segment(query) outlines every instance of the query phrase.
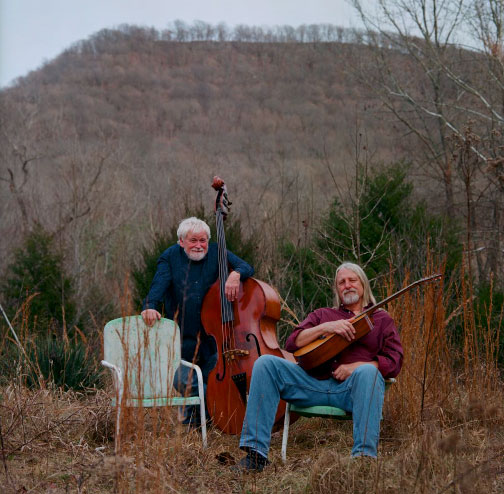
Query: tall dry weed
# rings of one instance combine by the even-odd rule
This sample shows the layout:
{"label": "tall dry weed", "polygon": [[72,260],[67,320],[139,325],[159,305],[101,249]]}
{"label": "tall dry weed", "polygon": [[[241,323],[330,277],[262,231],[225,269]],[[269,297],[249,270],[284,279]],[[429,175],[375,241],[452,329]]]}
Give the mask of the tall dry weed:
{"label": "tall dry weed", "polygon": [[[443,294],[443,281],[423,285],[419,288],[408,291],[388,309],[399,328],[404,351],[404,363],[397,385],[392,387],[387,397],[389,405],[388,412],[391,420],[401,428],[408,428],[404,432],[418,432],[422,423],[435,417],[441,418],[444,404],[453,390],[453,376],[451,370],[452,365],[445,324],[445,314],[446,300]],[[389,279],[388,290],[391,291],[392,281]],[[409,284],[411,280],[405,279],[404,286]]]}
{"label": "tall dry weed", "polygon": [[[67,493],[202,493],[347,493],[402,494],[481,493],[496,494],[504,492],[504,439],[503,394],[496,354],[500,329],[486,321],[478,321],[470,303],[470,290],[463,276],[460,285],[429,284],[409,292],[388,308],[400,329],[405,355],[404,367],[395,384],[387,393],[378,460],[350,459],[352,440],[351,424],[318,419],[301,419],[291,425],[287,464],[280,462],[281,432],[273,434],[270,455],[271,465],[260,475],[237,475],[228,468],[243,455],[238,448],[238,439],[210,427],[208,448],[204,450],[199,431],[189,431],[179,423],[176,410],[171,408],[125,408],[122,418],[120,450],[114,451],[116,409],[112,406],[113,388],[91,394],[66,392],[49,387],[27,390],[21,378],[0,389],[0,488],[7,494],[23,492],[60,494]],[[463,332],[462,347],[458,353],[452,342],[451,325],[457,319]],[[389,295],[396,290],[390,278],[386,287]],[[455,304],[448,302],[451,293],[457,296]]]}
{"label": "tall dry weed", "polygon": [[[498,355],[500,328],[490,325],[490,307],[485,325],[476,320],[471,286],[462,268],[460,285],[456,285],[454,281],[448,281],[448,287],[442,282],[423,285],[421,289],[409,291],[389,309],[399,328],[405,353],[404,366],[397,383],[387,396],[389,416],[393,422],[410,430],[421,431],[426,423],[435,422],[446,427],[463,418],[470,402],[483,400],[497,404],[502,395],[502,382],[499,374]],[[457,330],[463,333],[462,348],[457,348],[453,336],[453,327],[456,320],[461,321]],[[455,305],[451,298],[456,293]],[[454,305],[453,309],[448,314],[448,308]],[[408,284],[409,280],[405,280],[404,285]]]}

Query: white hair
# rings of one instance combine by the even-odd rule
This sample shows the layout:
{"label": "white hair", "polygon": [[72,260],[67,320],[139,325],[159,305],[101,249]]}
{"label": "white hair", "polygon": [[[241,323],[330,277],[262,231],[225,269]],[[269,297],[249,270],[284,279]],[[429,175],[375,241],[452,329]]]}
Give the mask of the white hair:
{"label": "white hair", "polygon": [[371,303],[376,304],[376,300],[372,293],[369,281],[365,273],[362,268],[358,265],[350,262],[345,262],[338,267],[335,274],[333,289],[334,293],[334,307],[338,308],[342,302],[339,295],[337,288],[337,277],[339,272],[343,269],[347,269],[352,271],[356,274],[363,286],[363,291],[362,306],[365,307]]}
{"label": "white hair", "polygon": [[183,220],[180,223],[177,230],[177,236],[180,242],[180,239],[184,240],[187,235],[191,232],[197,233],[202,232],[206,233],[209,241],[211,236],[209,227],[206,222],[195,217],[191,217]]}

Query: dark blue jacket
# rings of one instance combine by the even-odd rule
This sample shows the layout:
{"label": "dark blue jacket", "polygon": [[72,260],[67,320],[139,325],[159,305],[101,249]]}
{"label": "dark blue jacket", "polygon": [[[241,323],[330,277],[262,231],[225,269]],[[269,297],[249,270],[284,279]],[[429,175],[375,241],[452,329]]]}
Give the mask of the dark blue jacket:
{"label": "dark blue jacket", "polygon": [[[209,289],[218,277],[218,248],[216,243],[210,243],[206,257],[200,261],[193,261],[189,259],[183,248],[177,244],[170,247],[158,258],[157,269],[148,294],[143,303],[143,309],[151,308],[161,311],[161,307],[164,302],[164,316],[173,320],[176,311],[179,310],[177,320],[181,330],[182,346],[182,358],[189,361],[193,361],[199,333],[201,339],[199,357],[206,359],[209,353],[215,353],[215,347],[209,348],[210,343],[205,337],[201,320],[201,310],[203,299]],[[241,282],[254,274],[254,269],[247,263],[227,250],[227,258],[231,269],[240,273]]]}

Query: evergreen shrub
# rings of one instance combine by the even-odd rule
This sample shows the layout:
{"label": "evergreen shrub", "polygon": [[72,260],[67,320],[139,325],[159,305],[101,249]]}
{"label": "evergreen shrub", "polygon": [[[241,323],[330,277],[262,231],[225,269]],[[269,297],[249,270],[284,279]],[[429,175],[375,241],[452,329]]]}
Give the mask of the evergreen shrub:
{"label": "evergreen shrub", "polygon": [[460,263],[462,256],[462,246],[458,239],[458,228],[451,220],[428,212],[424,203],[414,203],[412,197],[413,187],[407,180],[407,165],[401,162],[392,164],[360,177],[357,182],[358,198],[355,197],[355,191],[348,191],[348,197],[337,197],[331,203],[310,240],[304,245],[296,245],[288,241],[280,245],[281,256],[286,265],[281,290],[290,307],[298,311],[301,318],[309,312],[319,307],[332,305],[333,297],[332,287],[334,274],[337,266],[346,261],[357,263],[364,268],[374,287],[378,285],[377,280],[389,274],[391,269],[399,285],[403,282],[406,274],[415,279],[423,276],[428,268],[429,257],[438,256],[440,264],[445,263],[447,270],[453,270]]}
{"label": "evergreen shrub", "polygon": [[102,371],[91,347],[84,341],[77,337],[67,340],[57,338],[52,335],[38,335],[27,348],[27,354],[30,364],[27,368],[26,383],[28,387],[37,387],[42,384],[40,380],[55,387],[80,391],[101,387],[102,381]]}
{"label": "evergreen shrub", "polygon": [[29,300],[30,310],[24,312],[27,317],[26,323],[30,334],[49,329],[54,331],[61,330],[65,324],[72,325],[76,314],[75,305],[72,299],[73,291],[70,278],[66,276],[63,267],[63,255],[55,248],[52,236],[36,223],[33,229],[26,237],[22,246],[14,250],[14,260],[7,268],[5,278],[0,287],[4,299],[6,303],[6,310],[12,320],[15,315],[22,307],[24,302]]}

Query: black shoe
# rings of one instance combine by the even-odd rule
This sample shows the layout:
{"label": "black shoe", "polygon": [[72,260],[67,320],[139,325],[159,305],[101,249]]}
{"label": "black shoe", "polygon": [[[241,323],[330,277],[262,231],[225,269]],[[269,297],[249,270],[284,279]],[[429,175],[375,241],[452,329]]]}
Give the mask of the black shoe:
{"label": "black shoe", "polygon": [[231,467],[232,470],[239,473],[245,473],[250,472],[259,473],[263,471],[264,467],[268,465],[269,461],[264,456],[259,453],[255,451],[249,451],[246,457],[242,458],[237,464]]}

